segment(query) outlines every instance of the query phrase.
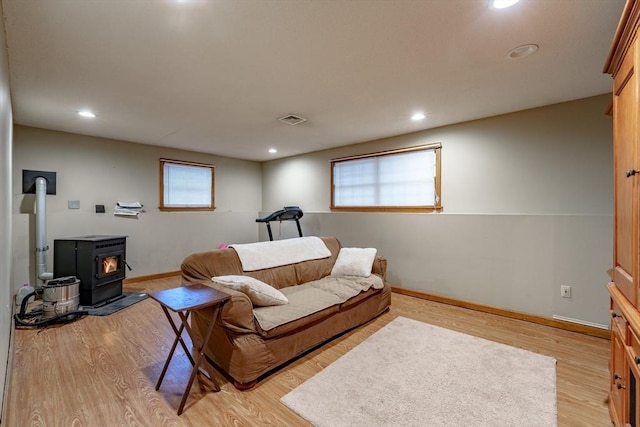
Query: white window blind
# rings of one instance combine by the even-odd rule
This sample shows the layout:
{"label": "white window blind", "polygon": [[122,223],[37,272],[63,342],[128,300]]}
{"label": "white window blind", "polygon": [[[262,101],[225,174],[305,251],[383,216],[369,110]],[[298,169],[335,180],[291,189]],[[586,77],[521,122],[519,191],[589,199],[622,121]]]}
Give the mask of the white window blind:
{"label": "white window blind", "polygon": [[423,149],[393,153],[386,153],[345,160],[334,160],[333,165],[333,207],[435,207],[438,203],[438,197],[436,183],[438,157],[436,151],[439,147],[431,149]]}
{"label": "white window blind", "polygon": [[213,208],[212,192],[213,178],[213,167],[206,165],[198,165],[175,163],[165,160],[163,163],[163,202],[162,207],[167,208]]}

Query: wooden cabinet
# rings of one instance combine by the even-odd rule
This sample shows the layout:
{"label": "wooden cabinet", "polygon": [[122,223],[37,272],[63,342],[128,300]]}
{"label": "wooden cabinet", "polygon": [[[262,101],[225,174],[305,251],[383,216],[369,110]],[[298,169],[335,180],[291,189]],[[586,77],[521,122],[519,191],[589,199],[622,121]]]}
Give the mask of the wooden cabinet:
{"label": "wooden cabinet", "polygon": [[640,392],[639,388],[640,382],[636,380],[640,378],[640,341],[634,332],[630,329],[630,345],[625,347],[626,355],[625,366],[622,368],[628,368],[625,388],[620,388],[616,386],[622,393],[625,409],[625,414],[627,415],[629,426],[640,426],[640,406],[639,404]]}
{"label": "wooden cabinet", "polygon": [[[638,186],[640,178],[640,163],[638,157],[638,120],[639,104],[638,87],[639,71],[638,56],[640,52],[636,30],[628,29],[624,32],[630,40],[619,39],[612,48],[606,70],[613,75],[614,183],[614,253],[613,282],[634,305],[638,306],[638,248],[639,244],[638,227]],[[625,30],[630,22],[621,22],[617,31]],[[627,7],[634,7],[639,3],[634,0],[627,3]]]}
{"label": "wooden cabinet", "polygon": [[610,313],[612,317],[611,326],[612,335],[611,340],[610,375],[610,414],[612,419],[616,425],[624,425],[629,417],[627,413],[627,397],[628,382],[626,353],[628,324],[623,316],[615,294],[612,296]]}
{"label": "wooden cabinet", "polygon": [[613,97],[614,203],[614,232],[612,281],[607,287],[611,296],[611,329],[610,386],[609,407],[611,418],[616,426],[640,426],[639,412],[640,380],[640,314],[638,310],[640,306],[640,155],[640,48],[638,34],[640,23],[640,0],[628,0],[619,23],[605,67],[605,72],[613,76]]}
{"label": "wooden cabinet", "polygon": [[614,282],[608,284],[608,289],[611,296],[611,354],[609,362],[610,381],[609,409],[611,418],[616,426],[640,426],[640,405],[638,400],[640,396],[640,333],[640,317],[637,307],[633,305],[621,291]]}
{"label": "wooden cabinet", "polygon": [[637,152],[638,130],[637,119],[637,83],[638,77],[635,65],[637,38],[631,45],[619,71],[614,78],[614,180],[614,195],[615,211],[614,224],[615,228],[614,237],[614,282],[630,301],[637,305],[637,283],[635,279],[637,271],[637,249],[638,245],[637,226],[638,205],[637,200],[637,184],[640,173],[636,174],[635,169],[638,165]]}

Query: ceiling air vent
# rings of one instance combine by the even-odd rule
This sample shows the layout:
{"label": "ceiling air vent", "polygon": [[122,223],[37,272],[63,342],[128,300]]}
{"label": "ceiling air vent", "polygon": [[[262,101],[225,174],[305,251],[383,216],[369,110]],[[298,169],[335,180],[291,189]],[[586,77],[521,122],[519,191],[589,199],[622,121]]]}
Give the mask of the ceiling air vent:
{"label": "ceiling air vent", "polygon": [[307,121],[307,119],[301,117],[293,114],[290,114],[285,116],[278,119],[280,121],[287,124],[292,125],[296,125],[301,123]]}

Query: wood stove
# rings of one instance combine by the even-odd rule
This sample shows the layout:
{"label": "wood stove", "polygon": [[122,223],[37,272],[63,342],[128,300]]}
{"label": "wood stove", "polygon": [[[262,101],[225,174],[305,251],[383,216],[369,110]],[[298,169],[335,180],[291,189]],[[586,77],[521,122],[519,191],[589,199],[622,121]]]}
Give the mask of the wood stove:
{"label": "wood stove", "polygon": [[122,296],[122,284],[125,277],[126,253],[126,236],[100,235],[88,235],[54,240],[54,277],[75,276],[80,280],[80,306],[92,306]]}

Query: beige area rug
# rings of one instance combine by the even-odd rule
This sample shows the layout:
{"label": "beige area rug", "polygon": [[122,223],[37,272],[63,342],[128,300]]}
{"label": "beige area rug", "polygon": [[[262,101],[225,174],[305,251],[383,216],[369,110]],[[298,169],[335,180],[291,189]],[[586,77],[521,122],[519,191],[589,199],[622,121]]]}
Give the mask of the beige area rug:
{"label": "beige area rug", "polygon": [[316,426],[322,427],[357,426],[447,426],[456,427],[487,426],[549,427],[557,426],[556,385],[556,362],[553,358],[405,318],[398,317],[319,373],[280,399],[285,405]]}

